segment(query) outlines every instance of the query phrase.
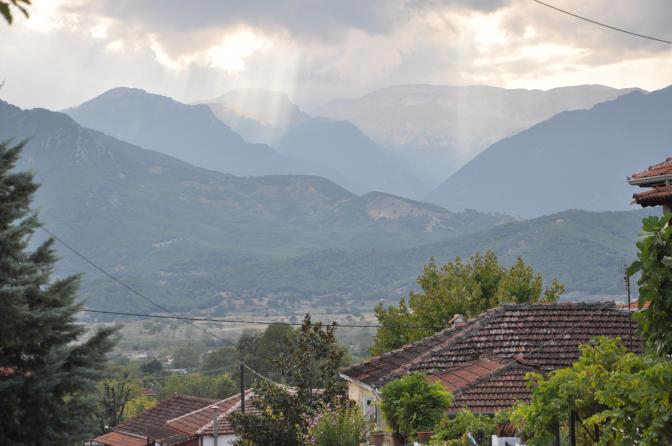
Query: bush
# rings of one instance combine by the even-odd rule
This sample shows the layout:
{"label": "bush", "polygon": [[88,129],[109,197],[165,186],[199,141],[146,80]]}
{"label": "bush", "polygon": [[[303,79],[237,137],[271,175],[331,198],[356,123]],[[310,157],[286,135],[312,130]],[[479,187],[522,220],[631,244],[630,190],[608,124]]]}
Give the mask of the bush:
{"label": "bush", "polygon": [[496,434],[498,425],[503,424],[508,422],[508,412],[500,412],[496,417],[484,415],[476,415],[466,409],[464,409],[458,412],[456,416],[445,416],[436,427],[435,432],[429,444],[433,446],[471,446],[467,433],[470,433],[479,444],[488,444],[491,436]]}
{"label": "bush", "polygon": [[367,421],[356,407],[351,405],[344,404],[337,407],[325,405],[310,422],[308,430],[304,440],[306,444],[318,446],[357,446],[366,441],[369,426]]}
{"label": "bush", "polygon": [[439,384],[426,381],[424,373],[414,372],[386,385],[381,389],[382,401],[381,407],[384,415],[395,431],[404,440],[420,431],[433,431],[435,425],[444,415],[452,400],[452,395]]}

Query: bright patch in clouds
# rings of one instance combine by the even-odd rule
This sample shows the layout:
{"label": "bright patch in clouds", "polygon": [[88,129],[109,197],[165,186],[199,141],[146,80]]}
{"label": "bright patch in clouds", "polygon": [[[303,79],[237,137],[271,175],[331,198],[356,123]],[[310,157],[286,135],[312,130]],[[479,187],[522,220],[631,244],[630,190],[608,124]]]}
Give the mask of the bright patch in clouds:
{"label": "bright patch in clouds", "polygon": [[224,38],[221,43],[208,49],[206,55],[212,67],[221,68],[230,73],[237,73],[243,71],[246,65],[246,59],[256,52],[268,50],[273,46],[271,40],[253,32],[252,30],[246,29],[234,33]]}

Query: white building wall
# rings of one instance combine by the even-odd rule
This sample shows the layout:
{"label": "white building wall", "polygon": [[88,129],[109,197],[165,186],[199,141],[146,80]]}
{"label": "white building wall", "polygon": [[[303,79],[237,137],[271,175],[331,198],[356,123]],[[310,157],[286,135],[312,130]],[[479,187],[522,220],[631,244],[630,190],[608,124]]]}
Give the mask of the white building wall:
{"label": "white building wall", "polygon": [[[235,435],[219,435],[217,443],[218,446],[231,446],[238,437]],[[211,436],[203,436],[201,446],[214,446],[214,438]]]}

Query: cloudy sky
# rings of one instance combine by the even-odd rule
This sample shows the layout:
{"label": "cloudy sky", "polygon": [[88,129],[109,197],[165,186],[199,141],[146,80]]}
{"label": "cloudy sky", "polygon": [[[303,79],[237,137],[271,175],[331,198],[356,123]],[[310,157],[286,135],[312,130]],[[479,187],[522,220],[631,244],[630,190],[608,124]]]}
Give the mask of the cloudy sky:
{"label": "cloudy sky", "polygon": [[[59,109],[77,104],[115,86],[134,86],[189,102],[215,97],[233,88],[258,87],[282,91],[308,110],[332,98],[357,96],[388,85],[419,83],[444,84],[479,84],[542,89],[587,83],[656,89],[672,83],[672,46],[617,33],[558,13],[529,0],[72,0],[34,0],[30,19],[18,18],[11,28],[0,22],[0,79],[6,80],[0,97],[23,107],[41,106]],[[672,41],[672,5],[669,0],[547,0],[554,5],[632,31]]]}

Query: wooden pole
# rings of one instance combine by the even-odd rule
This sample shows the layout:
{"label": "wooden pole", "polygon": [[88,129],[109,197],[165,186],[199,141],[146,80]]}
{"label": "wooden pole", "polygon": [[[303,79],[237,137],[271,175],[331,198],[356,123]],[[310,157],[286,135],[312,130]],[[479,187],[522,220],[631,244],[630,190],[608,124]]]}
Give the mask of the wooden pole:
{"label": "wooden pole", "polygon": [[561,426],[559,421],[558,421],[556,426],[555,433],[555,439],[554,446],[561,446],[561,441],[560,428]]}
{"label": "wooden pole", "polygon": [[241,411],[244,415],[245,411],[245,378],[244,380],[245,367],[244,362],[241,361],[240,366],[240,393],[241,407]]}
{"label": "wooden pole", "polygon": [[570,446],[576,446],[576,439],[575,424],[576,418],[575,413],[572,409],[570,412],[569,419],[569,434]]}

